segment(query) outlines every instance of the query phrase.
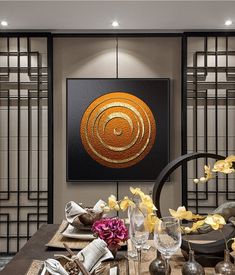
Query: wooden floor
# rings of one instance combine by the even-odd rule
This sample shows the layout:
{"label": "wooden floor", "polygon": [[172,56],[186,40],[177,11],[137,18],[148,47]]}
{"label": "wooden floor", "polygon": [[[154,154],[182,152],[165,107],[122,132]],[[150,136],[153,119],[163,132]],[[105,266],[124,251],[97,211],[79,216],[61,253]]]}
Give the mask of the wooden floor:
{"label": "wooden floor", "polygon": [[4,268],[7,263],[12,259],[12,256],[0,256],[0,271]]}

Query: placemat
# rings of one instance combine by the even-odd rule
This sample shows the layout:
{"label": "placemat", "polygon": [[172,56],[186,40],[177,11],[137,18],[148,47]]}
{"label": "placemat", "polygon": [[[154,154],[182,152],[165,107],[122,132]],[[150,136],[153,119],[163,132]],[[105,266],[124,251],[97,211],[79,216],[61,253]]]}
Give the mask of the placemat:
{"label": "placemat", "polygon": [[[128,271],[128,263],[127,259],[122,257],[117,260],[105,262],[102,263],[101,266],[105,266],[106,268],[102,273],[102,275],[105,275],[107,272],[107,275],[109,275],[109,269],[115,266],[118,266],[118,272],[117,274],[121,275],[125,275],[129,274]],[[34,259],[25,275],[40,275],[40,273],[42,269],[43,261],[35,260]]]}
{"label": "placemat", "polygon": [[[172,256],[170,260],[171,270],[171,275],[181,275],[181,269],[185,261],[180,249],[179,249],[176,254]],[[149,275],[149,266],[151,262],[155,259],[156,255],[156,251],[153,249],[149,249],[148,253],[143,253],[143,261],[140,266],[141,271],[141,275]],[[131,261],[129,261],[129,274],[132,275],[137,274],[137,269],[138,267],[137,262]],[[214,274],[214,268],[204,268],[206,275],[210,275]],[[128,242],[128,250],[132,250],[132,244],[130,240]],[[154,247],[154,245],[153,240],[148,240],[150,247]]]}
{"label": "placemat", "polygon": [[34,259],[30,266],[26,274],[27,275],[38,275],[41,270],[43,263],[43,261],[35,260]]}
{"label": "placemat", "polygon": [[65,220],[63,220],[61,224],[55,234],[52,238],[46,245],[47,247],[60,248],[64,248],[63,243],[65,243],[72,249],[76,249],[80,250],[86,247],[90,242],[89,240],[81,240],[70,238],[64,237],[61,233],[65,230],[68,225],[68,222]]}

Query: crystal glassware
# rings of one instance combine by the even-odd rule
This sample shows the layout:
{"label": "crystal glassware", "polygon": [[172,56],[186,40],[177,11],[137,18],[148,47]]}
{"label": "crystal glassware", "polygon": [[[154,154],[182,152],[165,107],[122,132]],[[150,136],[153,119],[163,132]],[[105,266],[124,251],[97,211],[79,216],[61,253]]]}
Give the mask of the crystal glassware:
{"label": "crystal glassware", "polygon": [[131,206],[129,210],[130,225],[129,230],[129,236],[137,251],[138,256],[138,260],[140,263],[141,259],[141,250],[143,246],[147,241],[149,237],[149,231],[145,225],[145,219],[147,214],[146,209],[142,209],[138,206]]}
{"label": "crystal glassware", "polygon": [[154,232],[154,241],[157,248],[160,251],[166,262],[166,270],[165,274],[167,275],[171,273],[170,272],[169,260],[174,253],[180,248],[182,239],[180,224],[179,220],[173,217],[165,217],[160,219],[160,221],[156,224]]}
{"label": "crystal glassware", "polygon": [[[128,248],[128,258],[132,259],[132,260],[137,258],[138,256],[136,248],[133,242],[132,243],[132,248],[130,251]],[[128,218],[130,222],[131,214],[131,207],[128,207]],[[131,236],[131,227],[129,227],[129,236]]]}

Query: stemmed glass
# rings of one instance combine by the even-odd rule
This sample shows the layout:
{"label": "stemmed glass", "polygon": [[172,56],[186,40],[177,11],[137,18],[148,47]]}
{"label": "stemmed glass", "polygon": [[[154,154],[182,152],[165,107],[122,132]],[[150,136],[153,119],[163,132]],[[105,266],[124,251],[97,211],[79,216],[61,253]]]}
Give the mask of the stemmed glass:
{"label": "stemmed glass", "polygon": [[169,260],[174,253],[180,248],[182,239],[181,232],[180,224],[179,220],[173,217],[165,217],[160,219],[160,222],[156,224],[154,232],[154,241],[157,248],[160,251],[166,262],[166,275],[170,274],[170,271]]}
{"label": "stemmed glass", "polygon": [[[128,258],[129,258],[133,260],[137,258],[138,256],[136,249],[136,248],[133,242],[132,243],[132,250],[129,250],[128,248]],[[131,216],[131,212],[132,214],[131,208],[133,207],[128,207],[128,216],[129,222],[130,224]],[[130,225],[129,228],[129,236],[133,235],[131,233],[131,231],[132,229]],[[131,240],[131,237],[130,238]]]}
{"label": "stemmed glass", "polygon": [[137,251],[138,257],[138,261],[141,262],[141,250],[143,246],[147,241],[149,237],[149,231],[146,227],[145,224],[145,220],[147,213],[146,209],[142,209],[138,206],[131,206],[129,210],[130,226],[129,231],[129,235],[132,242],[135,246]]}

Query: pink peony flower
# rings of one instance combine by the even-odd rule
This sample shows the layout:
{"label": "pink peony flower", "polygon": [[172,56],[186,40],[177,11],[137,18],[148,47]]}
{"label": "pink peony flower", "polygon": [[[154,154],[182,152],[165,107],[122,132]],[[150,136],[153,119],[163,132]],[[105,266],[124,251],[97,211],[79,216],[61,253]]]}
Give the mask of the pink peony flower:
{"label": "pink peony flower", "polygon": [[125,242],[128,238],[128,231],[122,219],[116,218],[104,218],[100,220],[99,220],[94,223],[92,227],[92,231],[101,239],[102,239],[106,242],[108,246],[113,247],[119,247],[121,242]]}

